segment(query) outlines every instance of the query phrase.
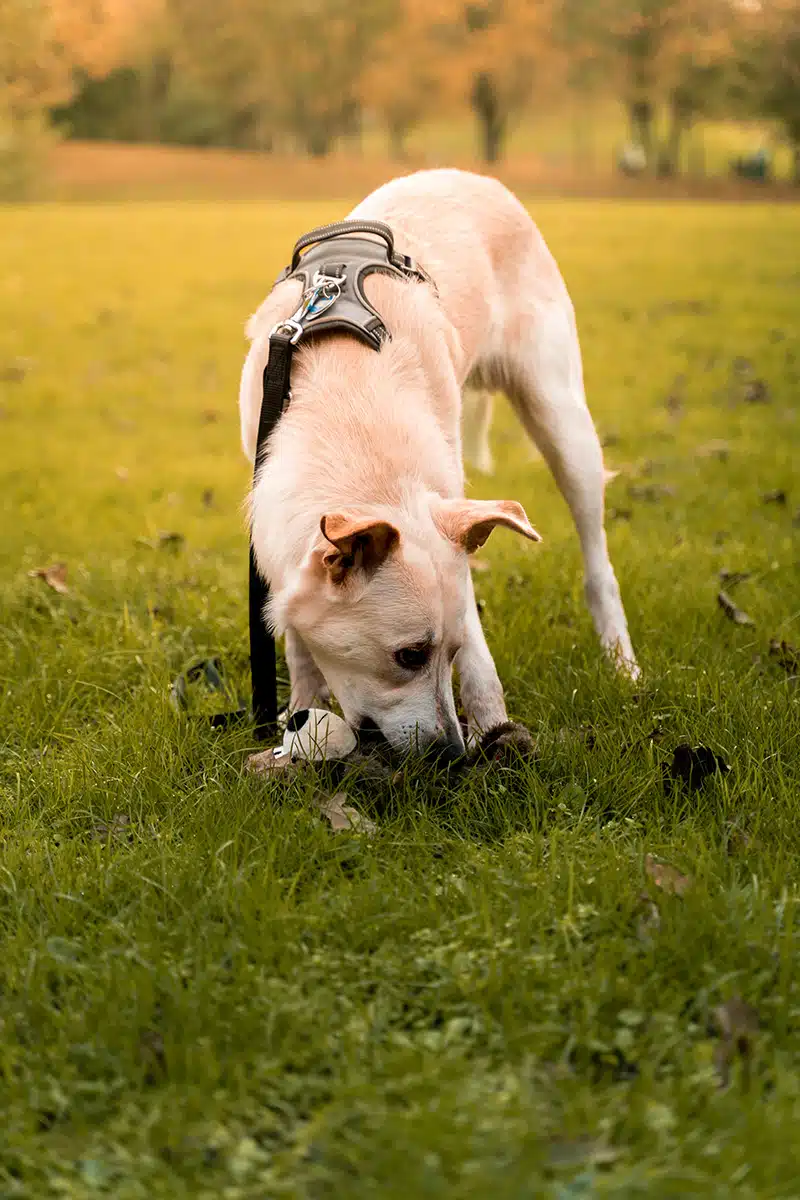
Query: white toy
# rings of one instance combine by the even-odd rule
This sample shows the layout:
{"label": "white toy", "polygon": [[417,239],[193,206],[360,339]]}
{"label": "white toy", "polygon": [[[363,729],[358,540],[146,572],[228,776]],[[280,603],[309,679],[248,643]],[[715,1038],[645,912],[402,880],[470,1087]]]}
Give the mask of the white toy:
{"label": "white toy", "polygon": [[328,759],[342,759],[350,755],[357,745],[357,739],[351,727],[340,717],[331,711],[320,709],[304,709],[293,712],[287,721],[282,745],[250,757],[248,764],[249,770],[262,771],[280,770],[299,762],[318,762]]}

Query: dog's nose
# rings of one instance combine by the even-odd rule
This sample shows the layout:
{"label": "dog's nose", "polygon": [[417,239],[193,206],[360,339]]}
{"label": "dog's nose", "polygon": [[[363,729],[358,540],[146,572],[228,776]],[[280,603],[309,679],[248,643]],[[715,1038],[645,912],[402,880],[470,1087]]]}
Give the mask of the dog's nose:
{"label": "dog's nose", "polygon": [[386,740],[381,730],[374,720],[368,717],[364,717],[359,721],[357,729],[359,742],[366,745],[370,745],[383,744]]}
{"label": "dog's nose", "polygon": [[465,754],[464,742],[459,739],[442,735],[434,740],[426,749],[423,757],[437,766],[447,766],[461,760]]}

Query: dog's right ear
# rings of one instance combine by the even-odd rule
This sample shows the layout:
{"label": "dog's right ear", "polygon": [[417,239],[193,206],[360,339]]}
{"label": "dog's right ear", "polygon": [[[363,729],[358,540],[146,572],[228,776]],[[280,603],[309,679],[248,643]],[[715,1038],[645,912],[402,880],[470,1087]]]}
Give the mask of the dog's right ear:
{"label": "dog's right ear", "polygon": [[334,584],[342,584],[352,570],[373,571],[384,562],[399,540],[399,532],[395,526],[384,520],[377,519],[374,514],[339,513],[322,516],[319,529],[329,546],[322,554],[321,563]]}

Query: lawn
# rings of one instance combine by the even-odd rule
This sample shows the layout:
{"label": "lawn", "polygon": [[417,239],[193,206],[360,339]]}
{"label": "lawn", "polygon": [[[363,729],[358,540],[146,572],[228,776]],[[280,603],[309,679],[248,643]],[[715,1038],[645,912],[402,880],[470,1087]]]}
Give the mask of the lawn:
{"label": "lawn", "polygon": [[[246,544],[240,507],[249,473],[239,449],[236,392],[245,318],[260,300],[299,232],[347,211],[340,203],[49,205],[0,211],[0,677],[0,931],[0,1197],[429,1198],[800,1196],[800,910],[800,690],[790,648],[770,654],[770,641],[800,644],[799,420],[800,213],[796,207],[545,201],[531,206],[562,266],[578,309],[591,405],[618,477],[609,487],[609,540],[645,678],[635,689],[616,680],[602,662],[582,599],[577,539],[550,477],[525,448],[505,405],[493,435],[498,477],[474,482],[476,494],[520,499],[545,541],[531,548],[501,531],[488,544],[476,586],[511,712],[538,735],[535,760],[451,780],[410,765],[391,786],[348,777],[350,801],[377,822],[375,837],[330,830],[312,803],[335,785],[324,772],[274,784],[244,774],[248,729],[212,731],[206,716],[229,699],[200,691],[183,716],[170,705],[170,683],[197,658],[219,655],[234,691],[247,692]],[[730,766],[693,790],[668,778],[679,744],[705,745]],[[754,624],[734,624],[717,603],[721,570],[748,574],[723,586]],[[67,564],[66,594],[28,573],[61,562]]]}

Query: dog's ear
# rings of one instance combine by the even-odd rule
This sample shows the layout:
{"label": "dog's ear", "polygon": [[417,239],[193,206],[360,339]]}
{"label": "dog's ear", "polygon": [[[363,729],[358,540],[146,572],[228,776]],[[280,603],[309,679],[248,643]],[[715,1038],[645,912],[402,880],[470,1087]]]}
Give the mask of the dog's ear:
{"label": "dog's ear", "polygon": [[378,519],[373,515],[350,513],[338,513],[323,516],[320,523],[321,534],[331,546],[323,552],[321,563],[335,584],[343,582],[348,572],[354,569],[373,571],[384,562],[399,540],[399,530],[389,522]]}
{"label": "dog's ear", "polygon": [[439,500],[433,510],[434,520],[441,533],[451,541],[470,553],[482,546],[497,525],[506,527],[533,541],[541,541],[540,536],[531,525],[522,506],[514,501],[486,501],[458,499],[456,500]]}

